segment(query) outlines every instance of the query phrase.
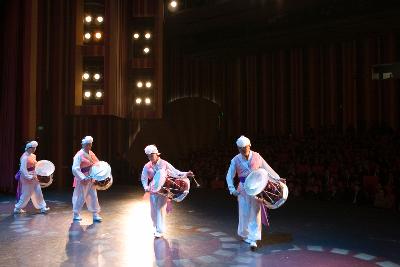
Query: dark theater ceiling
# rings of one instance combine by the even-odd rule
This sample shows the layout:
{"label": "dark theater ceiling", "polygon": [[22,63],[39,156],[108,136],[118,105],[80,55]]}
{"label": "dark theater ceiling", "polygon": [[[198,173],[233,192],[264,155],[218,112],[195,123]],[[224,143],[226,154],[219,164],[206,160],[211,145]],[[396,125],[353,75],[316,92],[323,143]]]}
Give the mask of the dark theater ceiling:
{"label": "dark theater ceiling", "polygon": [[166,12],[165,26],[167,41],[189,54],[205,54],[238,52],[238,50],[255,51],[296,45],[300,46],[314,42],[316,43],[338,41],[345,39],[391,31],[398,31],[400,27],[400,0],[383,0],[379,1],[373,0],[189,0],[183,2],[180,10],[176,12]]}

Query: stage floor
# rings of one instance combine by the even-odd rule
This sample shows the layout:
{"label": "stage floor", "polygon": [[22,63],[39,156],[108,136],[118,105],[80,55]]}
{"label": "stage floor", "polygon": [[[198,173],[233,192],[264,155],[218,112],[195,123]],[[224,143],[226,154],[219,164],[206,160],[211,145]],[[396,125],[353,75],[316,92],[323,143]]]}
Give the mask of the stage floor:
{"label": "stage floor", "polygon": [[149,203],[143,200],[143,191],[134,187],[114,187],[98,194],[104,221],[100,223],[93,223],[91,215],[86,209],[82,214],[83,220],[79,222],[72,222],[71,202],[72,190],[68,192],[58,192],[43,190],[48,205],[51,209],[47,215],[40,214],[29,203],[26,214],[13,215],[14,198],[10,196],[0,195],[0,266],[198,266],[352,266],[400,266],[400,217],[398,213],[372,208],[356,207],[338,203],[289,200],[283,207],[270,212],[270,229],[263,229],[263,238],[257,251],[250,251],[249,246],[236,236],[237,222],[237,203],[226,191],[193,190],[182,203],[173,203],[173,211],[167,217],[168,232],[164,238],[153,239]]}

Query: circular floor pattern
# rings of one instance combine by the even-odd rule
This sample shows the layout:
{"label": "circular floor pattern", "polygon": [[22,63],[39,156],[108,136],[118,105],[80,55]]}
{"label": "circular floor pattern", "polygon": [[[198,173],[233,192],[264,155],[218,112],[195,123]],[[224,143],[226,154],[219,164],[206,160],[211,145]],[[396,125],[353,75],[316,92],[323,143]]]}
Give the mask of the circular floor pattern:
{"label": "circular floor pattern", "polygon": [[[234,237],[230,236],[226,233],[210,228],[185,225],[180,227],[181,231],[169,238],[154,239],[155,248],[156,266],[225,266],[227,265],[236,267],[247,266],[277,266],[349,266],[371,266],[394,267],[400,267],[400,265],[377,256],[360,252],[356,252],[341,248],[328,248],[316,245],[302,246],[292,245],[286,249],[275,250],[261,247],[258,251],[254,252],[250,251],[248,245]],[[179,243],[179,247],[175,247],[175,243]]]}
{"label": "circular floor pattern", "polygon": [[[344,248],[329,248],[317,245],[299,246],[295,245],[286,237],[282,237],[281,244],[287,244],[286,249],[274,249],[268,243],[263,245],[255,252],[249,251],[249,245],[243,242],[236,237],[212,227],[189,225],[171,227],[171,232],[167,234],[165,238],[154,239],[154,266],[230,266],[234,267],[249,266],[290,266],[365,266],[400,267],[400,265],[376,255],[371,255],[367,253],[351,251]],[[69,239],[67,246],[67,254],[80,248],[86,244],[91,244],[96,247],[98,253],[104,257],[104,261],[108,262],[121,256],[122,251],[113,251],[112,247],[124,233],[115,229],[115,224],[98,226],[94,225],[86,226],[78,223],[71,225],[68,231]],[[15,215],[8,225],[9,230],[23,236],[36,236],[42,234],[49,236],[55,236],[66,233],[63,226],[50,231],[35,227],[32,223],[36,216],[49,216],[41,218],[49,218],[53,216],[63,216],[71,211],[64,210],[69,203],[58,201],[48,201],[52,209],[48,215],[36,214],[29,210],[27,214]],[[3,211],[0,215],[3,220],[14,215]],[[10,202],[3,203],[10,207]]]}

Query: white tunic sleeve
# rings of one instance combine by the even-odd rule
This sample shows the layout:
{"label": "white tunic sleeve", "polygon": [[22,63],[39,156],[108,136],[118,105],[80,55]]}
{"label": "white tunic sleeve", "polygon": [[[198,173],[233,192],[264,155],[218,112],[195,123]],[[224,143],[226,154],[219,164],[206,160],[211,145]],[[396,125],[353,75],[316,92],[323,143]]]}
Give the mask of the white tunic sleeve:
{"label": "white tunic sleeve", "polygon": [[31,175],[27,169],[27,161],[28,157],[24,156],[21,159],[20,170],[23,175],[24,178],[31,180],[33,179],[33,175]]}
{"label": "white tunic sleeve", "polygon": [[142,185],[145,191],[146,190],[147,190],[149,186],[148,185],[148,178],[146,165],[145,165],[142,171],[141,178]]}
{"label": "white tunic sleeve", "polygon": [[86,178],[86,175],[81,172],[80,163],[81,165],[81,155],[75,155],[73,160],[72,171],[73,175],[78,178],[82,180]]}
{"label": "white tunic sleeve", "polygon": [[261,168],[266,169],[264,170],[268,170],[267,171],[271,177],[277,180],[280,180],[281,179],[279,175],[274,171],[264,159],[260,156],[262,161],[262,163]]}
{"label": "white tunic sleeve", "polygon": [[173,167],[170,163],[165,161],[167,166],[166,167],[168,174],[169,174],[174,178],[183,177],[187,175],[187,172],[182,172]]}
{"label": "white tunic sleeve", "polygon": [[226,176],[226,180],[228,185],[228,188],[231,194],[236,190],[234,186],[233,180],[235,176],[236,172],[235,166],[234,159],[232,159]]}

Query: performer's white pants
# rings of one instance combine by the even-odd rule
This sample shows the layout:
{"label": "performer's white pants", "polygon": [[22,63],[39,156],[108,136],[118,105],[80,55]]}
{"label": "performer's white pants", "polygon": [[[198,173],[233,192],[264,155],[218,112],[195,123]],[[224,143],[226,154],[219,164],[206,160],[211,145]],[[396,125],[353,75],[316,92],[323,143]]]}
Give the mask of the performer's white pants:
{"label": "performer's white pants", "polygon": [[72,200],[73,208],[73,212],[78,214],[81,212],[82,208],[85,203],[89,211],[93,213],[97,213],[100,212],[100,206],[98,202],[97,191],[94,186],[92,182],[84,183],[82,183],[78,178],[74,190]]}
{"label": "performer's white pants", "polygon": [[41,188],[39,182],[35,180],[29,180],[22,177],[21,176],[19,181],[21,184],[21,195],[19,201],[15,204],[15,208],[20,209],[25,208],[31,198],[33,204],[36,209],[41,209],[46,207],[46,203],[44,200]]}
{"label": "performer's white pants", "polygon": [[249,239],[252,241],[261,240],[261,231],[262,227],[261,222],[261,205],[257,200],[250,196],[246,194],[243,188],[243,184],[241,184],[240,194],[238,197],[239,221],[238,228],[238,235],[245,239]]}
{"label": "performer's white pants", "polygon": [[165,224],[166,212],[167,202],[167,198],[163,196],[156,194],[152,194],[151,193],[150,198],[151,216],[155,230],[156,232],[161,233],[165,233],[166,229]]}

